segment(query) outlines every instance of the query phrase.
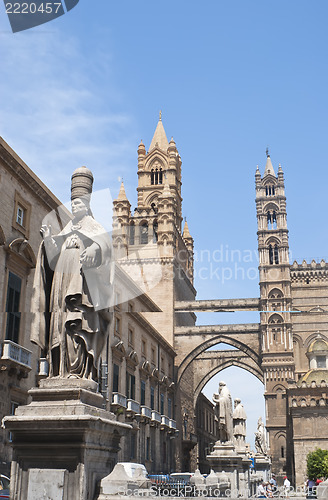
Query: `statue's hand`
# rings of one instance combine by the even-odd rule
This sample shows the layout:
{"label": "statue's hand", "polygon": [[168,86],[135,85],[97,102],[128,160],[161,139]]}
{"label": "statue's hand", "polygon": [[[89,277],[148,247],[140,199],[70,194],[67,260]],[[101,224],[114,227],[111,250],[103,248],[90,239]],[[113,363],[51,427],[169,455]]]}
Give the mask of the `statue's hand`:
{"label": "statue's hand", "polygon": [[98,245],[94,243],[89,247],[88,247],[81,253],[80,260],[81,264],[82,264],[86,267],[93,267],[96,265],[97,261],[97,255]]}
{"label": "statue's hand", "polygon": [[40,233],[43,238],[43,239],[50,238],[52,235],[52,230],[51,225],[47,226],[48,225],[42,225],[40,231]]}

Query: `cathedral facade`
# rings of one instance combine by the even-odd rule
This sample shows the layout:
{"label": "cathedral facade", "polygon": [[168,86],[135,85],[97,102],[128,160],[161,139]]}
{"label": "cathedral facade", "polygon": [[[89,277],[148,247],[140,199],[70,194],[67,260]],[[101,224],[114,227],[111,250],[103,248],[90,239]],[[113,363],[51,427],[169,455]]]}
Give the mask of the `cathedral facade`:
{"label": "cathedral facade", "polygon": [[[272,462],[272,469],[280,479],[287,474],[297,486],[304,482],[306,471],[306,455],[317,447],[328,448],[328,266],[327,262],[290,262],[284,175],[282,167],[275,168],[268,153],[263,175],[258,168],[255,175],[258,249],[259,255],[259,296],[250,298],[197,300],[194,284],[194,242],[186,222],[182,228],[182,161],[174,139],[168,140],[160,117],[148,151],[142,141],[138,148],[138,199],[136,208],[132,210],[123,185],[114,201],[113,224],[113,244],[116,261],[115,303],[109,340],[102,358],[101,390],[117,419],[131,424],[131,433],[122,438],[119,460],[145,463],[149,472],[194,471],[198,466],[207,471],[206,455],[216,438],[212,406],[201,393],[207,382],[226,367],[237,366],[249,371],[263,383],[268,437],[268,452]],[[29,341],[29,303],[32,291],[33,273],[43,216],[61,204],[2,139],[0,145],[1,182],[0,261],[4,272],[0,276],[0,297],[2,305],[0,365],[3,379],[0,389],[1,417],[14,411],[17,404],[25,404],[28,399],[27,391],[46,375],[38,359],[40,355]],[[261,312],[259,324],[196,325],[196,312],[214,310],[230,311],[245,310]],[[8,465],[10,458],[10,435],[3,430],[0,439],[1,460]],[[229,344],[237,349],[228,351],[214,350],[219,343]]]}

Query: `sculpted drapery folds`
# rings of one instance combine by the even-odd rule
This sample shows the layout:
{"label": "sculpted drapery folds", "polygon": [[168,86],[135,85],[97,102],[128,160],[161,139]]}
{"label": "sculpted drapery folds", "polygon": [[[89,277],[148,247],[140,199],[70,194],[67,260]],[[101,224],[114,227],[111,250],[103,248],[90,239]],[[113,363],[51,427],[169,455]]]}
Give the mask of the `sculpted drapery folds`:
{"label": "sculpted drapery folds", "polygon": [[267,447],[266,432],[264,424],[261,417],[259,417],[257,425],[257,430],[255,434],[255,445],[257,453],[264,455],[268,454],[267,453]]}
{"label": "sculpted drapery folds", "polygon": [[219,386],[219,394],[215,393],[213,396],[213,400],[216,404],[215,409],[215,413],[218,426],[219,442],[231,442],[233,439],[233,428],[232,405],[232,400],[230,392],[225,382],[220,381]]}
{"label": "sculpted drapery folds", "polygon": [[244,407],[239,398],[235,398],[234,402],[233,421],[233,432],[236,445],[240,447],[245,446],[246,434],[246,424],[247,416]]}
{"label": "sculpted drapery folds", "polygon": [[41,232],[43,238],[38,255],[34,283],[34,293],[32,304],[34,315],[31,338],[47,354],[50,370],[49,377],[73,377],[97,380],[98,364],[107,336],[111,316],[109,308],[111,304],[113,274],[111,242],[108,232],[92,217],[89,205],[93,179],[92,173],[84,166],[73,172],[71,203],[73,217],[59,234],[54,236],[50,225],[42,225]]}

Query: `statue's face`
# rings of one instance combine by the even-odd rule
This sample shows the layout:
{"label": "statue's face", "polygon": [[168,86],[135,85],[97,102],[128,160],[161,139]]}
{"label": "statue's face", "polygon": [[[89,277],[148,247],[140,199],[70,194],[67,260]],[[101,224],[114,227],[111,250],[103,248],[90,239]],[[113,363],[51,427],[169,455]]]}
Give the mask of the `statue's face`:
{"label": "statue's face", "polygon": [[80,198],[76,198],[72,200],[71,204],[71,208],[74,218],[78,218],[78,219],[84,216],[88,213],[89,208],[86,202]]}

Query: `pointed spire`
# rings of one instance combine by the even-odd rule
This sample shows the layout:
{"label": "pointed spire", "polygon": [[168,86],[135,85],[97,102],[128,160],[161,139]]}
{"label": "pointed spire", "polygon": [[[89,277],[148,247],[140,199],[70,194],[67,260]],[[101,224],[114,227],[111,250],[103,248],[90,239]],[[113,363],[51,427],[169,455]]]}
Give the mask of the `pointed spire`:
{"label": "pointed spire", "polygon": [[150,146],[149,151],[150,151],[157,146],[157,147],[166,152],[169,146],[169,145],[164,128],[162,121],[162,113],[160,110],[159,120],[153,137]]}
{"label": "pointed spire", "polygon": [[184,239],[191,238],[191,235],[190,234],[188,224],[186,219],[185,222],[183,233],[183,237]]}
{"label": "pointed spire", "polygon": [[123,180],[122,181],[120,189],[117,200],[126,201],[128,201],[125,190]]}
{"label": "pointed spire", "polygon": [[275,174],[271,160],[268,148],[266,149],[267,159],[265,169],[264,176],[268,175],[272,175],[275,176]]}

